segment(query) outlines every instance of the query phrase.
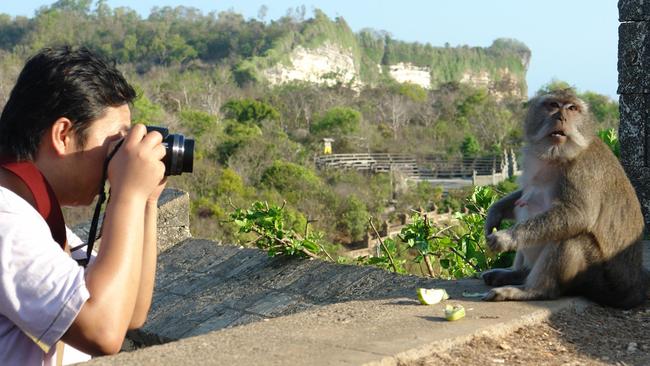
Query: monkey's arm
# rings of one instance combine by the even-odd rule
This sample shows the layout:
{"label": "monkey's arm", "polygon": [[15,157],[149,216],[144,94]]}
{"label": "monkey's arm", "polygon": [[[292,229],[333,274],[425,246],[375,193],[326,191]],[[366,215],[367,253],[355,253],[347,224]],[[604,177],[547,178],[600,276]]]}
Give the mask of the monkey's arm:
{"label": "monkey's arm", "polygon": [[596,189],[589,190],[577,188],[585,186],[586,182],[573,180],[560,184],[560,190],[551,208],[547,211],[515,225],[509,229],[490,234],[487,238],[487,243],[492,251],[501,252],[528,246],[551,243],[558,243],[566,239],[572,238],[581,233],[588,233],[593,226],[599,212],[600,191]]}
{"label": "monkey's arm", "polygon": [[588,232],[593,226],[598,215],[599,209],[595,203],[600,201],[598,190],[577,189],[580,185],[568,183],[563,187],[553,205],[548,211],[515,225],[510,229],[510,233],[517,247],[547,243],[556,243],[574,237],[579,234]]}
{"label": "monkey's arm", "polygon": [[516,225],[512,229],[512,235],[519,246],[533,245],[548,242],[556,243],[575,236],[582,232],[586,232],[589,225],[586,219],[587,215],[584,211],[573,205],[558,204],[548,211]]}
{"label": "monkey's arm", "polygon": [[515,202],[522,197],[522,190],[517,190],[504,197],[500,200],[496,202],[489,208],[486,219],[485,232],[486,237],[491,234],[494,228],[498,228],[503,219],[514,219],[514,213],[513,211]]}

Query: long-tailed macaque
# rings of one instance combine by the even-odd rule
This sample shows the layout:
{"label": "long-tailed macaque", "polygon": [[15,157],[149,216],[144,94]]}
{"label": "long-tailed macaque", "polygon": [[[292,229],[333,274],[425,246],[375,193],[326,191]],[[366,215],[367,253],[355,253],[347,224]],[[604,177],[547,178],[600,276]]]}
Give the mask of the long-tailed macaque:
{"label": "long-tailed macaque", "polygon": [[[530,101],[524,127],[525,140],[523,170],[519,183],[520,189],[498,201],[489,209],[485,226],[488,245],[495,252],[517,250],[513,269],[495,269],[482,274],[485,283],[492,286],[504,286],[491,289],[483,298],[488,301],[553,299],[563,295],[582,295],[601,304],[623,308],[630,308],[641,304],[645,299],[647,276],[642,267],[642,239],[644,223],[639,202],[633,188],[619,162],[610,150],[593,132],[594,126],[587,105],[570,90],[562,90],[535,98]],[[513,218],[517,223],[508,230],[494,231],[504,218]]]}

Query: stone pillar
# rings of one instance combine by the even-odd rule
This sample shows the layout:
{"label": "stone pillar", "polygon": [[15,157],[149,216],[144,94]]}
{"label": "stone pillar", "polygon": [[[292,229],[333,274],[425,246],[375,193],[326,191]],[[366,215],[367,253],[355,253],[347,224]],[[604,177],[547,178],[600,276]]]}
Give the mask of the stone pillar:
{"label": "stone pillar", "polygon": [[650,104],[650,49],[650,3],[637,0],[621,0],[618,2],[620,23],[619,30],[618,57],[618,92],[620,96],[620,118],[619,137],[621,144],[621,159],[624,167],[635,188],[641,203],[647,227],[650,222]]}
{"label": "stone pillar", "polygon": [[[189,217],[190,207],[189,196],[187,192],[172,188],[166,188],[161,195],[158,202],[157,235],[158,252],[162,252],[172,247],[178,243],[186,239],[191,237]],[[71,228],[83,241],[87,240],[89,231],[91,224],[91,220]],[[101,245],[101,238],[98,238],[93,247],[98,250]],[[101,227],[103,220],[103,214],[100,216],[99,227]]]}

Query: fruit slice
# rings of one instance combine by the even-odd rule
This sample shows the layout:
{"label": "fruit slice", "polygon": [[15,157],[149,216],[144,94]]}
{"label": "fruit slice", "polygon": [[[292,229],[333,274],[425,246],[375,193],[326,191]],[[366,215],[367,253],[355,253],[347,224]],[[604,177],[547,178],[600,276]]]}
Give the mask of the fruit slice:
{"label": "fruit slice", "polygon": [[485,296],[486,294],[486,292],[471,292],[463,291],[462,295],[463,297],[472,298],[481,298]]}
{"label": "fruit slice", "polygon": [[421,304],[427,305],[431,305],[439,303],[443,300],[447,300],[449,297],[445,289],[435,289],[417,288],[417,292],[418,298]]}
{"label": "fruit slice", "polygon": [[463,306],[461,305],[454,305],[456,306],[447,305],[444,311],[446,320],[450,321],[454,321],[462,318],[465,317],[465,310]]}

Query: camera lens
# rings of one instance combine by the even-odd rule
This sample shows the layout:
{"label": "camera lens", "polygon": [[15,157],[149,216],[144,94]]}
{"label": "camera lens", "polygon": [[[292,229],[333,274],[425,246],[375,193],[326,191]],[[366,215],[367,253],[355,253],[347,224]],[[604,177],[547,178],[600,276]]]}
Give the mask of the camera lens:
{"label": "camera lens", "polygon": [[167,151],[163,161],[166,167],[165,175],[179,175],[185,172],[189,173],[193,171],[194,139],[185,139],[184,135],[176,134],[170,134],[162,141],[166,146]]}
{"label": "camera lens", "polygon": [[175,175],[179,175],[183,173],[190,173],[193,171],[194,149],[195,141],[192,139],[186,139],[183,135],[177,134],[169,134],[168,128],[156,126],[147,126],[147,132],[158,131],[163,137],[163,144],[166,149],[166,154],[162,160],[165,165],[165,176]]}

